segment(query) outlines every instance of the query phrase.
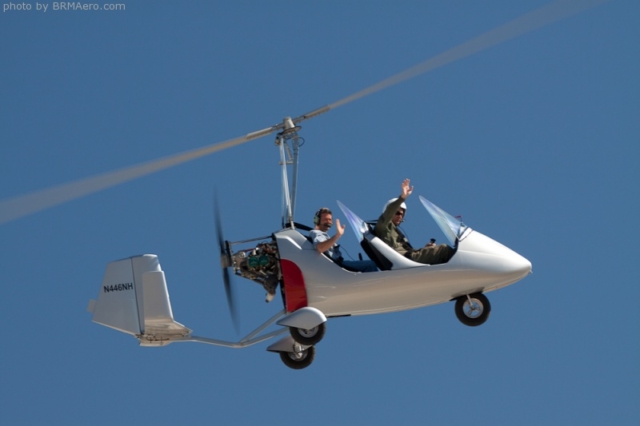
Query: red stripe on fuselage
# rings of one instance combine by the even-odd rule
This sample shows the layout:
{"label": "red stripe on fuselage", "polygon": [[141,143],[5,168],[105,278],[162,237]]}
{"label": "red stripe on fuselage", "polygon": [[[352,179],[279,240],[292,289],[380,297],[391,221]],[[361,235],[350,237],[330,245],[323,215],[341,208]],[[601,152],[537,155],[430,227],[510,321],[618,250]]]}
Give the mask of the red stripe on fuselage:
{"label": "red stripe on fuselage", "polygon": [[281,269],[283,277],[286,301],[286,312],[293,312],[301,308],[308,306],[306,289],[301,269],[292,261],[285,259],[281,259]]}

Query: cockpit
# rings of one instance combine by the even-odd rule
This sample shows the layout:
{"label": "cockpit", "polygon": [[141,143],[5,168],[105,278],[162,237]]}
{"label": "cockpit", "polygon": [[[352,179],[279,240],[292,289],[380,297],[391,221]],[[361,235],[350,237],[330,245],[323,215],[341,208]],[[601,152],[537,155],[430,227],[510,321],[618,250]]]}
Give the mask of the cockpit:
{"label": "cockpit", "polygon": [[[297,223],[271,235],[249,240],[233,242],[225,241],[226,249],[221,257],[222,267],[232,267],[235,275],[245,277],[262,285],[271,294],[281,279],[280,262],[282,248],[278,246],[276,234],[286,233],[297,248],[303,252],[314,252],[308,260],[315,263],[318,259],[313,248],[310,238],[306,235],[312,228]],[[338,200],[338,205],[347,219],[359,242],[362,249],[381,271],[405,269],[428,266],[424,263],[419,263],[404,256],[396,251],[374,234],[375,221],[368,222],[363,220]],[[454,255],[458,248],[458,244],[472,232],[464,223],[444,211],[420,195],[420,201],[443,232],[449,244],[454,250]],[[246,244],[251,243],[251,247],[235,251],[231,248],[237,244]],[[328,261],[334,263],[330,258],[323,256]],[[302,257],[307,258],[307,254]]]}
{"label": "cockpit", "polygon": [[[426,266],[425,264],[416,262],[395,251],[374,234],[373,230],[376,222],[366,222],[359,217],[338,200],[338,205],[348,220],[350,225],[359,241],[361,246],[370,259],[374,261],[380,270],[393,270]],[[467,236],[471,231],[464,223],[443,210],[420,195],[420,201],[434,220],[438,226],[443,232],[451,247],[456,250],[459,242]]]}

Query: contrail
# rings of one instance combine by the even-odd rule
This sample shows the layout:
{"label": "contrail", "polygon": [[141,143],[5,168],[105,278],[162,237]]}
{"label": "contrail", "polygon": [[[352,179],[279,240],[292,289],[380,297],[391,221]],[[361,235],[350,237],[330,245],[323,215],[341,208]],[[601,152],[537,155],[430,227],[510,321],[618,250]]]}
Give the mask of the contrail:
{"label": "contrail", "polygon": [[[277,125],[256,132],[198,149],[87,178],[20,196],[0,201],[0,224],[2,224],[105,189],[229,148],[269,134],[281,128]],[[558,0],[477,37],[382,81],[326,106],[293,120],[299,122],[351,102],[471,55],[580,12],[612,0]]]}

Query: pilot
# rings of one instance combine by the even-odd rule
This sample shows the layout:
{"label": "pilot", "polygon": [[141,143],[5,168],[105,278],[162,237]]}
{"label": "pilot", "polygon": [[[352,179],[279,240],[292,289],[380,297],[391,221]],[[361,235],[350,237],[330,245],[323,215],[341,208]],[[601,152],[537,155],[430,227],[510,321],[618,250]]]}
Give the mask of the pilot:
{"label": "pilot", "polygon": [[336,219],[336,233],[333,237],[329,237],[328,230],[332,227],[333,223],[331,210],[327,208],[321,208],[314,214],[314,219],[315,229],[310,231],[309,235],[313,243],[314,248],[319,252],[325,254],[337,264],[348,270],[356,272],[371,272],[378,271],[375,263],[369,260],[361,260],[357,261],[351,260],[344,260],[341,254],[339,246],[336,243],[344,233],[345,226],[340,224],[339,219]]}
{"label": "pilot", "polygon": [[412,193],[413,189],[409,179],[405,179],[401,186],[402,190],[399,197],[389,200],[385,205],[383,209],[383,213],[378,220],[374,230],[375,234],[388,245],[402,255],[418,263],[433,264],[447,263],[454,254],[454,250],[446,244],[436,245],[433,239],[424,247],[420,249],[414,249],[410,244],[408,240],[398,227],[404,220],[407,207],[404,201]]}

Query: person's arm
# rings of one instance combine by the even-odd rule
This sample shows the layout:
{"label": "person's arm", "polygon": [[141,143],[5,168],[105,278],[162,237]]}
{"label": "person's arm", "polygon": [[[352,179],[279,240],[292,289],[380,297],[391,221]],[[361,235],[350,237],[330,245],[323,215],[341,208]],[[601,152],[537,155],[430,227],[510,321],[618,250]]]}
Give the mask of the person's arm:
{"label": "person's arm", "polygon": [[395,202],[389,204],[376,224],[374,232],[379,236],[387,226],[389,224],[400,207],[400,206],[412,192],[414,188],[410,184],[410,179],[405,179],[401,185],[401,193]]}
{"label": "person's arm", "polygon": [[336,234],[332,237],[325,240],[321,240],[320,237],[324,234],[318,233],[313,237],[314,246],[318,252],[323,253],[330,249],[334,246],[344,233],[345,227],[344,225],[341,226],[339,219],[336,219]]}

